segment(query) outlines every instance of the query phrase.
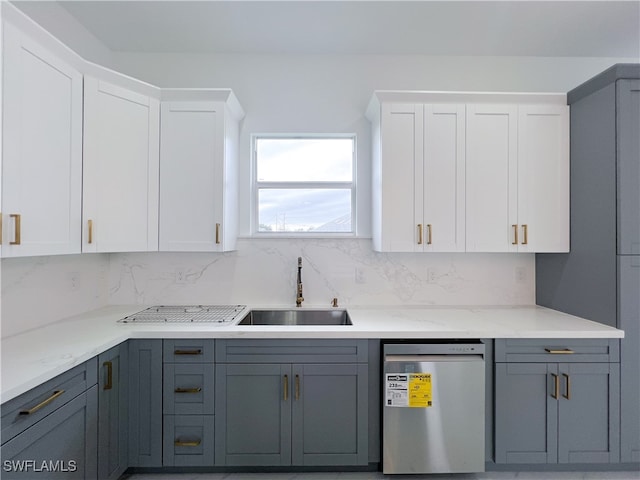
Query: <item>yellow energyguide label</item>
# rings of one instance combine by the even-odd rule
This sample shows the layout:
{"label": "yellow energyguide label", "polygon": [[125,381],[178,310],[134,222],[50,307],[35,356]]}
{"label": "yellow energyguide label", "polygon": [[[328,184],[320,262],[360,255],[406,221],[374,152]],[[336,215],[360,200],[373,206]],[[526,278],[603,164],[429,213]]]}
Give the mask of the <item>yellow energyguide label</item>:
{"label": "yellow energyguide label", "polygon": [[408,397],[408,401],[409,407],[425,408],[432,406],[432,387],[431,374],[425,373],[409,374]]}

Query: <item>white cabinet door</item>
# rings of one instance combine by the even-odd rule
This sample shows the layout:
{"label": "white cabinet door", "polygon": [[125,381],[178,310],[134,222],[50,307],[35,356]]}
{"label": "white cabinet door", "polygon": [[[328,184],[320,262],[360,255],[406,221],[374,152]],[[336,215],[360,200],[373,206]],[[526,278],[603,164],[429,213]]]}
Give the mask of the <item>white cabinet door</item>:
{"label": "white cabinet door", "polygon": [[517,251],[518,246],[515,237],[518,228],[517,215],[517,117],[518,109],[516,105],[478,105],[467,105],[466,187],[466,251],[471,252],[500,252]]}
{"label": "white cabinet door", "polygon": [[569,252],[569,106],[530,106],[520,105],[518,116],[518,224],[520,230],[518,252]]}
{"label": "white cabinet door", "polygon": [[422,245],[418,245],[419,229],[415,211],[418,192],[421,199],[421,176],[415,174],[416,159],[423,159],[423,105],[383,103],[381,107],[380,148],[380,171],[374,174],[374,195],[379,196],[380,206],[380,229],[373,233],[381,238],[373,241],[381,251],[394,252],[410,252],[422,250]]}
{"label": "white cabinet door", "polygon": [[159,101],[91,77],[85,77],[84,132],[83,211],[83,252],[158,251],[159,116]]}
{"label": "white cabinet door", "polygon": [[81,234],[82,148],[82,75],[77,71],[11,25],[5,22],[3,36],[3,136],[2,155],[3,257],[79,253]]}
{"label": "white cabinet door", "polygon": [[422,226],[422,243],[424,251],[439,252],[458,252],[465,251],[465,105],[432,104],[424,106],[424,162],[416,161],[416,176],[422,178],[421,184],[417,190],[416,223]]}
{"label": "white cabinet door", "polygon": [[222,247],[223,200],[225,186],[223,180],[224,138],[224,104],[220,102],[161,102],[160,203],[159,250],[164,251],[219,251]]}

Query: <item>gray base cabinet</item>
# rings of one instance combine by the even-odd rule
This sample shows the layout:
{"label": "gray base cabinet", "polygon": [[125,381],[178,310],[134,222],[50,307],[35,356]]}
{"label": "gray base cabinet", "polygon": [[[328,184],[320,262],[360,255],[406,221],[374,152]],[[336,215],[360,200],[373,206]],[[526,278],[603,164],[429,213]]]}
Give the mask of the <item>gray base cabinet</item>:
{"label": "gray base cabinet", "polygon": [[129,340],[129,467],[162,467],[162,340]]}
{"label": "gray base cabinet", "polygon": [[[619,463],[620,367],[616,362],[594,362],[573,360],[603,359],[609,356],[616,358],[617,350],[614,343],[609,348],[606,341],[565,342],[547,346],[545,352],[538,352],[543,344],[535,341],[512,341],[496,340],[497,359],[502,360],[512,358],[510,362],[500,361],[495,364],[495,462],[499,464]],[[567,362],[546,362],[553,355],[562,357]],[[523,358],[532,361],[516,361]]]}
{"label": "gray base cabinet", "polygon": [[53,480],[64,479],[97,479],[97,417],[98,409],[96,375],[96,361],[93,359],[2,405],[2,442],[1,451],[3,479],[23,479],[44,478]]}
{"label": "gray base cabinet", "polygon": [[99,480],[117,480],[128,467],[128,372],[129,367],[128,356],[128,344],[124,343],[105,352],[98,357],[98,476]]}
{"label": "gray base cabinet", "polygon": [[[368,464],[368,386],[367,341],[263,341],[219,341],[216,369],[216,465],[235,466],[321,466],[364,465]],[[293,362],[277,362],[288,359]]]}

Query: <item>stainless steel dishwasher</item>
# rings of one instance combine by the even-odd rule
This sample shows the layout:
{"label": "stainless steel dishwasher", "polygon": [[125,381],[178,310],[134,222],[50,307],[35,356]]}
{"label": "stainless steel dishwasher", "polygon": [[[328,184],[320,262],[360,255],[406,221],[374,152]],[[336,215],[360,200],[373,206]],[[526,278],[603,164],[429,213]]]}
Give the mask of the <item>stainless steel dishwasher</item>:
{"label": "stainless steel dishwasher", "polygon": [[483,472],[485,465],[485,385],[484,344],[471,342],[460,343],[448,341],[447,343],[383,343],[383,474],[452,473]]}

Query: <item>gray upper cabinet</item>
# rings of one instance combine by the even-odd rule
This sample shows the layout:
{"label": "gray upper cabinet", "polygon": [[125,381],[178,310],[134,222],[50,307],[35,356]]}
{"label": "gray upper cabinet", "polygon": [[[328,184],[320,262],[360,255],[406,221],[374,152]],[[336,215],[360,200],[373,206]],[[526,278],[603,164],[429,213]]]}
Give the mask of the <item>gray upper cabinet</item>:
{"label": "gray upper cabinet", "polygon": [[129,467],[162,467],[162,340],[129,340]]}
{"label": "gray upper cabinet", "polygon": [[220,340],[217,345],[216,384],[216,465],[239,466],[285,466],[290,465],[315,466],[367,465],[368,461],[368,351],[368,341],[348,340],[278,340],[244,341]]}
{"label": "gray upper cabinet", "polygon": [[98,356],[98,479],[103,480],[118,479],[126,469],[128,465],[128,367],[128,344],[125,342]]}

